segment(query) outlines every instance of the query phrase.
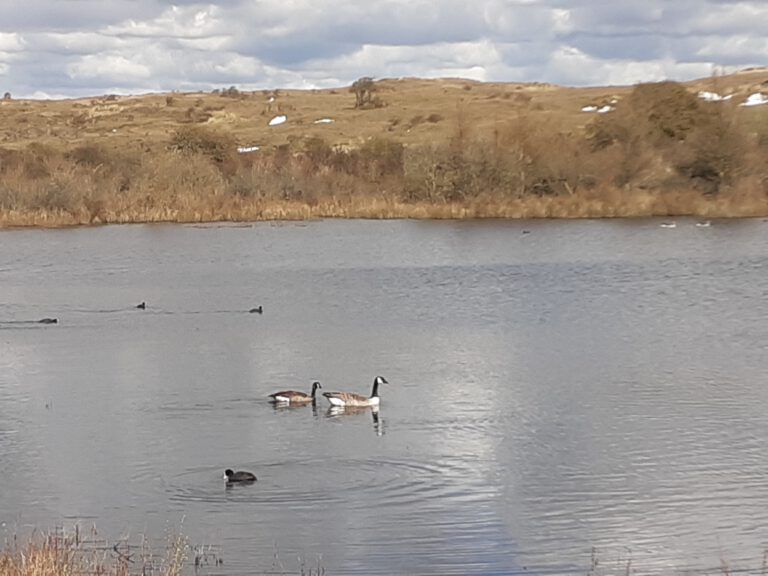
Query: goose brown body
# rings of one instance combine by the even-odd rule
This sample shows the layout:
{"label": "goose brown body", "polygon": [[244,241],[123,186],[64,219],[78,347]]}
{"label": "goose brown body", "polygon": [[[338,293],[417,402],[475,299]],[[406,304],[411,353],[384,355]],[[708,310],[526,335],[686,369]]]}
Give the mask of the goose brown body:
{"label": "goose brown body", "polygon": [[371,397],[367,397],[359,394],[347,392],[327,392],[323,393],[332,406],[345,407],[357,407],[378,406],[380,402],[378,389],[380,384],[384,384],[388,383],[383,377],[377,376],[374,380]]}
{"label": "goose brown body", "polygon": [[323,388],[318,381],[312,383],[311,393],[307,394],[299,391],[291,390],[280,391],[269,395],[272,401],[276,403],[289,404],[306,404],[315,402],[317,388]]}

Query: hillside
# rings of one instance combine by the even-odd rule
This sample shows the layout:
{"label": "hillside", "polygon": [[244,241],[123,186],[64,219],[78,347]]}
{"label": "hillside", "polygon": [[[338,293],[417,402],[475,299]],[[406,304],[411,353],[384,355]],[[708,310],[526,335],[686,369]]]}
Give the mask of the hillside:
{"label": "hillside", "polygon": [[[309,186],[331,193],[335,182],[339,193],[365,192],[373,204],[400,202],[407,204],[452,204],[451,210],[439,209],[433,215],[569,216],[562,212],[521,211],[519,204],[527,192],[538,190],[535,200],[564,192],[549,184],[520,182],[514,185],[516,210],[455,211],[455,205],[477,200],[479,192],[457,176],[489,154],[518,156],[517,166],[496,163],[497,176],[481,183],[475,173],[471,186],[490,192],[509,184],[499,173],[553,162],[542,157],[545,150],[574,162],[617,162],[616,155],[585,159],[585,141],[600,117],[618,116],[636,87],[570,88],[544,84],[483,83],[459,79],[383,79],[375,82],[373,95],[381,107],[355,108],[355,95],[346,87],[330,90],[284,90],[245,92],[232,88],[212,93],[184,93],[96,97],[87,99],[47,101],[5,99],[0,102],[0,211],[5,224],[206,219],[250,219],[263,217],[376,216],[376,211],[285,210],[267,214],[263,207],[276,202],[320,205],[323,197],[305,198]],[[682,84],[692,95],[704,91],[732,97],[726,102],[704,102],[700,97],[698,107],[727,109],[728,125],[737,126],[752,163],[765,158],[768,141],[768,106],[739,107],[751,94],[768,93],[768,69],[762,68]],[[220,196],[236,185],[235,202],[203,208],[159,200],[170,183],[158,180],[151,185],[152,173],[138,179],[136,166],[165,159],[165,179],[175,160],[186,163],[190,153],[200,154],[218,170],[195,176],[195,202],[201,202],[207,184],[211,195]],[[265,172],[278,154],[293,159],[313,151],[316,167],[332,172],[321,187],[306,179],[307,166],[295,167],[306,181],[296,182],[297,174],[290,175],[291,186],[303,188],[297,197],[262,189],[249,194],[247,173],[258,163]],[[63,193],[77,195],[78,179],[98,197],[97,207],[84,208],[83,201],[45,200],[52,191],[39,191],[44,182],[60,182],[69,179]],[[424,179],[435,178],[448,159],[454,161],[451,185],[433,187],[433,198],[423,190],[414,195],[414,181],[405,181],[419,165]],[[591,171],[592,186],[606,193],[633,183]],[[752,170],[747,188],[730,180],[717,190],[748,192],[753,205],[757,186],[768,186]],[[550,179],[546,174],[535,179],[567,182],[564,189],[569,195],[586,180],[569,176],[561,166]],[[91,174],[97,166],[120,180],[121,202],[110,202],[112,182]],[[592,209],[572,216],[633,215],[632,211],[609,211],[604,215]],[[380,158],[394,153],[394,168],[382,169]],[[420,216],[397,209],[379,216]],[[350,161],[350,155],[368,147],[367,156]],[[605,114],[581,111],[589,106],[611,111]],[[185,182],[174,182],[177,198],[183,191]],[[282,124],[268,125],[279,116],[286,116]],[[512,199],[506,194],[499,204],[508,204]],[[485,197],[482,204],[493,204],[493,197]],[[642,209],[636,215],[662,211]],[[566,150],[553,150],[567,140]],[[338,207],[345,203],[335,197],[332,202]],[[684,211],[678,204],[667,212]],[[721,215],[744,215],[743,210]],[[678,181],[681,192],[690,191]]]}

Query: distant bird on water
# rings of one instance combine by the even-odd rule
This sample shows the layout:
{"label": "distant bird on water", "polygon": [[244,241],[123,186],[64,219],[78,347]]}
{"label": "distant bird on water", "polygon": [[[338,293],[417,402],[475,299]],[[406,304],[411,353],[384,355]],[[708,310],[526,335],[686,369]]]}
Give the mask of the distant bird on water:
{"label": "distant bird on water", "polygon": [[316,399],[316,390],[323,387],[316,381],[312,383],[311,393],[307,394],[299,391],[291,390],[280,391],[269,395],[273,402],[280,404],[289,404],[302,405],[310,403],[315,403]]}
{"label": "distant bird on water", "polygon": [[260,304],[260,306],[253,308],[249,310],[249,313],[255,313],[262,314],[263,312],[263,308]]}
{"label": "distant bird on water", "polygon": [[378,389],[380,384],[388,384],[387,380],[380,376],[378,376],[374,379],[372,393],[370,397],[366,397],[358,394],[345,392],[327,392],[323,393],[332,406],[343,407],[355,407],[378,406],[380,402]]}
{"label": "distant bird on water", "polygon": [[55,318],[43,318],[38,321],[38,323],[43,324],[57,324],[59,319]]}
{"label": "distant bird on water", "polygon": [[257,479],[255,475],[249,472],[245,471],[239,471],[235,472],[231,469],[226,469],[224,477],[228,484],[233,483],[251,483],[256,481]]}
{"label": "distant bird on water", "polygon": [[141,303],[135,306],[135,308],[143,310],[146,309],[146,304],[143,300]]}

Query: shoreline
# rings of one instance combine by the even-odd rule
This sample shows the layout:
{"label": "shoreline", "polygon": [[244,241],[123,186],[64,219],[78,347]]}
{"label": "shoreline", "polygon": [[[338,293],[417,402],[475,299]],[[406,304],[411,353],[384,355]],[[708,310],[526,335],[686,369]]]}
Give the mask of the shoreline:
{"label": "shoreline", "polygon": [[[121,224],[193,224],[279,222],[296,222],[331,219],[374,220],[553,220],[675,218],[733,219],[768,217],[768,203],[752,202],[726,196],[704,200],[696,191],[685,194],[678,193],[673,201],[663,195],[651,193],[639,198],[634,194],[636,203],[607,205],[604,198],[557,197],[528,199],[496,205],[486,201],[479,203],[405,203],[394,200],[381,199],[377,202],[367,199],[364,204],[321,203],[314,205],[296,203],[266,204],[251,204],[227,207],[219,213],[202,206],[145,210],[119,213],[105,212],[95,217],[84,211],[75,212],[42,210],[38,211],[0,211],[0,230],[81,228]],[[688,204],[693,209],[685,209],[681,204]]]}

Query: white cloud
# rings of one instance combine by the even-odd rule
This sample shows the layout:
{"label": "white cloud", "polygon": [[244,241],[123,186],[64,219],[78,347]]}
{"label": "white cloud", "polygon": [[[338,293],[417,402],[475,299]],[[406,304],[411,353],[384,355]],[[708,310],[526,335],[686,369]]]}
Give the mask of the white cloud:
{"label": "white cloud", "polygon": [[0,52],[21,52],[24,48],[24,44],[19,34],[15,33],[6,33],[0,32]]}
{"label": "white cloud", "polygon": [[151,77],[151,72],[148,67],[118,54],[95,54],[85,56],[68,66],[67,70],[73,79],[86,79],[101,78],[113,82],[120,79],[142,80]]}
{"label": "white cloud", "polygon": [[713,65],[748,66],[768,63],[768,43],[762,25],[768,18],[768,3],[762,1],[694,0],[628,0],[621,2],[590,0],[386,0],[364,3],[348,0],[177,0],[171,5],[165,0],[26,0],[23,11],[10,2],[0,3],[0,70],[5,88],[20,96],[38,93],[76,95],[155,90],[202,89],[233,85],[246,89],[284,87],[323,87],[344,85],[361,76],[459,76],[488,81],[537,81],[579,85],[690,78],[709,75]]}

